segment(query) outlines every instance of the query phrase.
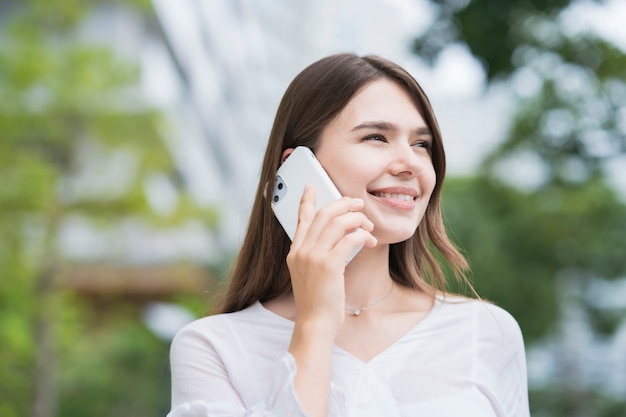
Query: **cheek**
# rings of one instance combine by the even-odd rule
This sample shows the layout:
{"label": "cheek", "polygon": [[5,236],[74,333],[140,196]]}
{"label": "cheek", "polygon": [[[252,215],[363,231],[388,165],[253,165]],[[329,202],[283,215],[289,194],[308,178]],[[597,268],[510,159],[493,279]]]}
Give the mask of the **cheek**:
{"label": "cheek", "polygon": [[423,193],[428,195],[432,194],[436,184],[437,178],[434,168],[431,164],[431,166],[423,170],[420,174],[420,180],[421,186]]}
{"label": "cheek", "polygon": [[352,196],[357,197],[356,193],[357,193],[363,190],[364,183],[367,183],[369,176],[372,171],[371,166],[357,163],[355,158],[352,160],[345,160],[328,168],[327,172],[342,195],[347,196]]}
{"label": "cheek", "polygon": [[363,184],[358,184],[356,179],[361,177],[354,171],[346,170],[337,174],[338,181],[333,181],[340,192],[344,196],[357,197],[361,198],[362,196],[358,194],[363,188]]}

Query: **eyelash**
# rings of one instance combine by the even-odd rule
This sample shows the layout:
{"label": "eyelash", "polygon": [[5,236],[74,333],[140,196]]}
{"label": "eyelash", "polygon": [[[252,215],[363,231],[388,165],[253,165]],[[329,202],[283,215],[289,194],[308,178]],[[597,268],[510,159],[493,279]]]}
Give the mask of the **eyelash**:
{"label": "eyelash", "polygon": [[426,149],[426,150],[431,151],[432,147],[432,143],[429,141],[418,141],[414,144],[419,144],[421,148],[422,147]]}
{"label": "eyelash", "polygon": [[375,135],[370,135],[365,137],[364,140],[378,140],[383,142],[387,142],[387,140],[384,135],[374,134]]}
{"label": "eyelash", "polygon": [[[423,147],[424,148],[430,152],[432,149],[432,143],[429,141],[421,140],[413,143],[412,146],[419,145],[419,147]],[[373,135],[365,136],[364,140],[375,140],[384,142],[388,142],[384,135],[376,134]]]}

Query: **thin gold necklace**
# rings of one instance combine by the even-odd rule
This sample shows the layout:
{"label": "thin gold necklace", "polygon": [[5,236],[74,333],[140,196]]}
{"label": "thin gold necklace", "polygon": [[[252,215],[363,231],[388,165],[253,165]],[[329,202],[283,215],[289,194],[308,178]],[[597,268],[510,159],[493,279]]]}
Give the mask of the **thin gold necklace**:
{"label": "thin gold necklace", "polygon": [[357,309],[351,308],[346,306],[345,308],[346,312],[350,313],[354,316],[358,316],[364,311],[380,303],[388,298],[391,294],[394,287],[394,283],[392,280],[391,285],[391,287],[387,294],[383,296],[383,297],[368,305]]}

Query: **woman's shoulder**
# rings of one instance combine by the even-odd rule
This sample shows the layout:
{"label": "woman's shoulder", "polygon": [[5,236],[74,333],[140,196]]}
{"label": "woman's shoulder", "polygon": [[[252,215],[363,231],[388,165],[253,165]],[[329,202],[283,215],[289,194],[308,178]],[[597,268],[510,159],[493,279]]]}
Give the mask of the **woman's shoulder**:
{"label": "woman's shoulder", "polygon": [[[197,358],[204,358],[210,362],[219,357],[222,362],[229,361],[234,364],[243,357],[257,357],[268,352],[282,352],[288,345],[293,325],[283,319],[266,310],[258,301],[247,308],[236,312],[213,315],[197,319],[187,324],[179,330],[170,345],[170,356],[173,362],[178,361],[187,361],[190,357]],[[256,352],[257,356],[251,355],[252,351]]]}
{"label": "woman's shoulder", "polygon": [[521,330],[517,321],[511,313],[504,308],[492,302],[481,299],[477,299],[454,295],[438,296],[438,302],[443,310],[450,316],[464,322],[464,326],[472,329],[479,335],[488,339],[495,338],[513,344],[518,345],[523,342]]}
{"label": "woman's shoulder", "polygon": [[215,314],[199,318],[192,321],[183,326],[177,333],[173,340],[172,344],[177,344],[189,340],[196,340],[224,338],[234,333],[238,333],[242,330],[246,330],[258,328],[266,319],[261,310],[258,302],[246,308],[236,312]]}
{"label": "woman's shoulder", "polygon": [[469,314],[480,319],[488,318],[517,323],[514,317],[504,308],[491,301],[478,298],[472,298],[454,294],[441,294],[436,297],[436,302],[459,314]]}

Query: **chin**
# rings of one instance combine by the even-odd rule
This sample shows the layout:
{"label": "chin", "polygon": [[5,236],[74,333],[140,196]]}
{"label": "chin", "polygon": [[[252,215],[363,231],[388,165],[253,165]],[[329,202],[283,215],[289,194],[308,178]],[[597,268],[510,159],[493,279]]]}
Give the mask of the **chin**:
{"label": "chin", "polygon": [[394,244],[403,242],[413,237],[417,230],[417,228],[413,228],[415,229],[411,229],[387,231],[380,235],[381,236],[376,236],[379,242],[379,243]]}

